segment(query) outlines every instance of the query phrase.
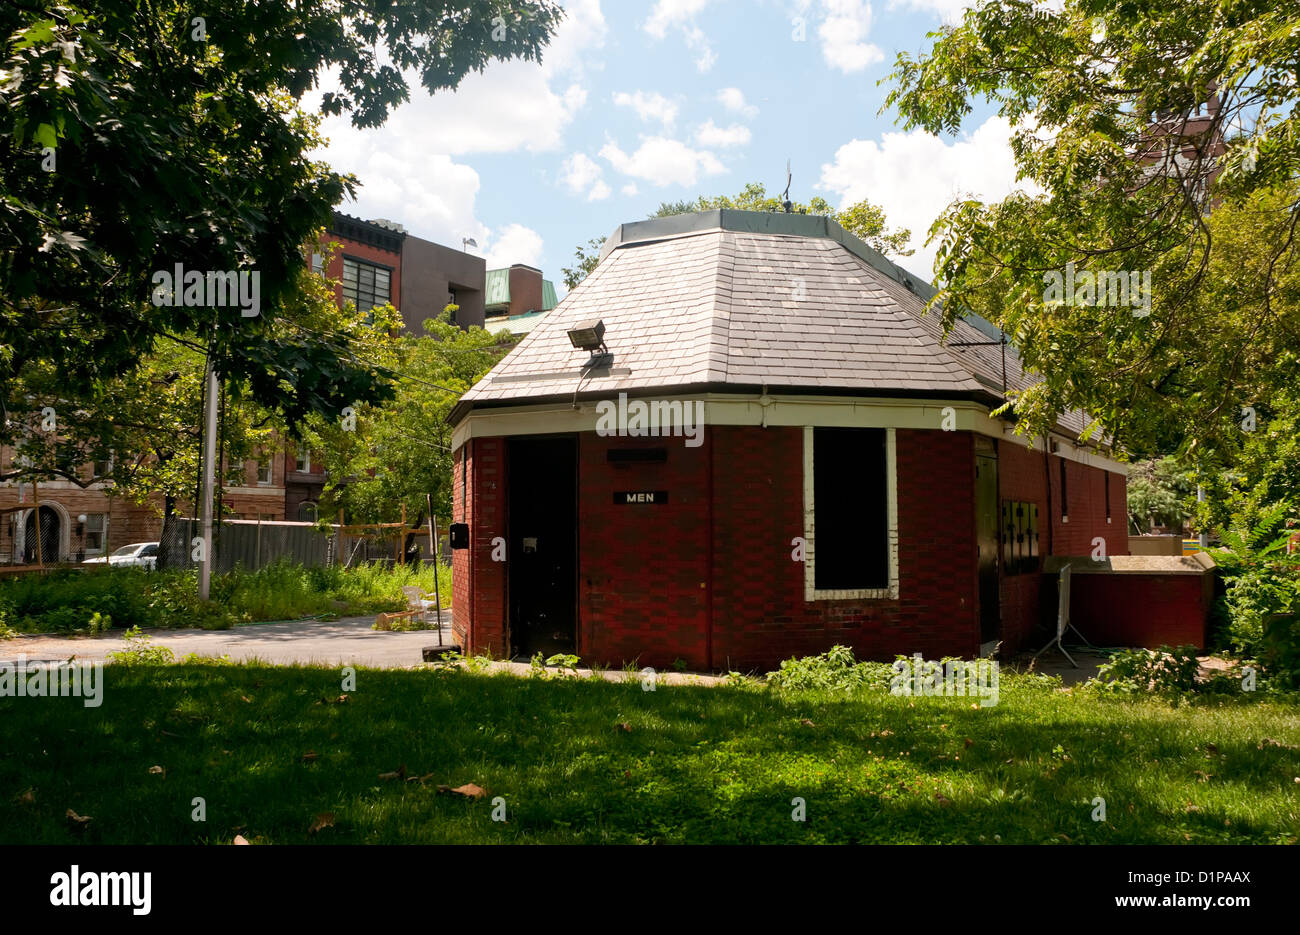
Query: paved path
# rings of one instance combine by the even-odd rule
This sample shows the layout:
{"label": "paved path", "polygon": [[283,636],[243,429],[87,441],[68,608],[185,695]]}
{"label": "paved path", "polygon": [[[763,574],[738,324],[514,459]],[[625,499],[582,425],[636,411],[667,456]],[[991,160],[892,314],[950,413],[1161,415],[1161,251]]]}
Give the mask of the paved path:
{"label": "paved path", "polygon": [[[229,630],[147,630],[152,645],[168,647],[180,658],[189,653],[214,656],[227,655],[236,660],[256,658],[274,664],[311,663],[329,665],[361,665],[375,667],[408,667],[422,663],[421,648],[438,643],[438,633],[433,630],[398,632],[371,630],[374,616],[341,618],[333,621],[306,620],[291,622],[241,625]],[[63,660],[74,654],[83,661],[103,660],[107,653],[124,648],[121,629],[99,636],[60,637],[46,634],[24,635],[0,643],[0,660],[14,660],[22,653],[30,660]],[[451,642],[449,610],[443,610],[443,643]]]}

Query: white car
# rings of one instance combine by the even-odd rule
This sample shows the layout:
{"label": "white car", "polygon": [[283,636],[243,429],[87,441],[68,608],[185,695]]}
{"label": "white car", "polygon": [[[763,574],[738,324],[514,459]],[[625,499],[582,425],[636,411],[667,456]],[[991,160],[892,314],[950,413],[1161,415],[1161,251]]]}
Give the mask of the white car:
{"label": "white car", "polygon": [[136,566],[151,569],[155,569],[159,546],[159,542],[146,542],[126,545],[119,548],[107,557],[98,557],[85,560],[82,564],[102,564],[106,563],[111,566]]}

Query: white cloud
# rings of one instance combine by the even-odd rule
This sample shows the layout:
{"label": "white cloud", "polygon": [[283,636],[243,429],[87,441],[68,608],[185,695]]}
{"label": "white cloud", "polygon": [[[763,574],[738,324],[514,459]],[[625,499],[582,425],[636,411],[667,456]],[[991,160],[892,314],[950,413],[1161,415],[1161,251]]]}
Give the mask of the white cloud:
{"label": "white cloud", "polygon": [[677,105],[658,93],[649,93],[639,90],[633,93],[619,92],[612,97],[616,106],[632,108],[642,121],[659,120],[665,129],[671,129],[676,119],[678,111]]}
{"label": "white cloud", "polygon": [[488,268],[501,268],[520,263],[540,268],[543,254],[543,239],[536,231],[519,224],[510,224],[484,242],[480,241]]}
{"label": "white cloud", "polygon": [[625,196],[635,196],[640,192],[636,184],[629,182],[621,187],[620,192]]}
{"label": "white cloud", "polygon": [[920,131],[887,133],[877,140],[853,140],[838,148],[833,163],[822,165],[820,186],[841,196],[840,208],[866,198],[883,209],[891,228],[905,227],[911,230],[914,255],[900,260],[904,266],[930,278],[936,246],[923,246],[932,223],[954,198],[975,196],[987,201],[998,201],[1017,188],[1036,194],[1038,190],[1030,181],[1016,182],[1014,161],[1008,143],[1011,133],[1007,120],[992,116],[969,136],[951,143]]}
{"label": "white cloud", "polygon": [[[468,74],[457,90],[431,95],[422,88],[417,75],[407,74],[411,100],[394,110],[381,128],[355,129],[346,116],[323,120],[320,130],[329,142],[314,154],[341,172],[354,173],[361,182],[355,203],[340,205],[342,210],[365,218],[388,217],[405,225],[415,235],[459,247],[462,237],[474,237],[481,245],[492,241],[492,231],[476,215],[475,199],[481,183],[476,170],[454,159],[462,154],[557,150],[562,146],[565,130],[586,103],[587,92],[582,82],[586,70],[599,68],[599,55],[607,30],[598,0],[565,0],[566,16],[544,52],[544,63],[516,61],[490,63],[484,72]],[[304,98],[305,109],[316,110],[323,92],[337,88],[336,74],[323,74],[319,88]],[[526,246],[519,231],[514,231],[506,245]],[[529,253],[540,254],[539,237]]]}
{"label": "white cloud", "polygon": [[740,89],[733,87],[727,87],[718,92],[717,99],[726,109],[751,119],[758,114],[758,107],[747,104],[743,93]]}
{"label": "white cloud", "polygon": [[945,24],[955,24],[960,22],[965,10],[977,4],[977,0],[891,0],[888,7],[892,11],[898,9],[910,9],[922,12],[928,12],[938,15]]}
{"label": "white cloud", "polygon": [[846,73],[861,71],[870,65],[883,60],[884,56],[878,47],[866,41],[869,37],[872,23],[872,8],[868,0],[822,0],[826,15],[819,29],[824,60],[830,65]]}
{"label": "white cloud", "polygon": [[747,127],[734,123],[727,127],[718,127],[711,119],[705,123],[698,126],[695,135],[695,140],[699,145],[707,147],[725,147],[749,144],[751,137],[751,132]]}
{"label": "white cloud", "polygon": [[707,73],[716,62],[717,57],[703,31],[697,26],[692,26],[683,30],[687,46],[696,56],[695,62],[698,72]]}
{"label": "white cloud", "polygon": [[642,28],[653,38],[663,40],[671,27],[681,32],[686,45],[696,55],[695,64],[700,73],[708,72],[718,59],[707,37],[695,22],[695,16],[706,7],[711,0],[658,0]]}
{"label": "white cloud", "polygon": [[588,201],[602,200],[610,195],[610,189],[603,179],[603,168],[584,153],[575,153],[565,160],[561,181],[570,192],[576,194],[585,193]]}
{"label": "white cloud", "polygon": [[670,27],[679,27],[689,24],[700,11],[708,4],[709,0],[658,0],[643,28],[654,38],[663,39]]}
{"label": "white cloud", "polygon": [[675,184],[690,186],[695,184],[701,175],[721,174],[727,170],[710,151],[692,149],[680,141],[662,137],[652,137],[643,140],[637,150],[629,156],[613,142],[607,143],[599,152],[617,171],[660,187]]}

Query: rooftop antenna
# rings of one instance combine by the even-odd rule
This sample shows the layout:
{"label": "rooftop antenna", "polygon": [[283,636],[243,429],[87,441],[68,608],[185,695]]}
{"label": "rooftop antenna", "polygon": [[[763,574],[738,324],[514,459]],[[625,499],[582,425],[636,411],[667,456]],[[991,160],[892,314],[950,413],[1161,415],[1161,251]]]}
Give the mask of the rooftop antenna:
{"label": "rooftop antenna", "polygon": [[792,204],[789,198],[789,191],[791,183],[791,164],[788,158],[786,167],[787,177],[787,183],[784,191],[782,195],[782,205],[784,212],[788,214],[792,212]]}

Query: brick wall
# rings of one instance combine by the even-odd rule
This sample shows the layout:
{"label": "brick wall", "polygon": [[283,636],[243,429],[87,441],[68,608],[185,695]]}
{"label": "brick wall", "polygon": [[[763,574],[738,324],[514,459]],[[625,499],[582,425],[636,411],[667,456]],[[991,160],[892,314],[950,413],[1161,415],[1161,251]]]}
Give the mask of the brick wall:
{"label": "brick wall", "polygon": [[[680,438],[621,438],[585,433],[579,438],[579,655],[592,661],[613,665],[636,659],[639,664],[662,668],[681,658],[697,669],[708,665],[709,551],[709,478],[711,435],[706,434],[703,446],[688,448]],[[666,448],[668,458],[664,463],[610,464],[607,459],[609,449]],[[668,490],[667,504],[613,504],[613,491]]]}
{"label": "brick wall", "polygon": [[[1063,460],[1054,455],[1045,455],[1041,446],[1031,451],[1015,443],[1003,442],[998,445],[1000,499],[1035,503],[1039,511],[1040,555],[1091,555],[1095,536],[1104,539],[1107,555],[1128,555],[1127,528],[1126,479],[1122,475],[1065,460],[1069,523],[1061,521],[1060,466]],[[1050,637],[1049,626],[1055,615],[1054,589],[1045,588],[1041,574],[1032,572],[1001,577],[1001,596],[1004,652],[1038,647]],[[1110,487],[1110,520],[1107,524],[1106,484]]]}
{"label": "brick wall", "polygon": [[[478,438],[469,441],[455,453],[453,513],[456,522],[467,522],[470,528],[470,548],[453,553],[453,626],[465,641],[464,652],[504,656],[508,651],[505,640],[506,608],[506,563],[492,561],[492,538],[506,536],[505,440],[501,438]],[[465,494],[468,516],[461,510],[462,457],[468,461]]]}
{"label": "brick wall", "polygon": [[[891,600],[804,601],[804,565],[792,559],[792,540],[803,535],[803,428],[796,427],[709,426],[701,447],[688,449],[681,439],[603,438],[588,432],[579,437],[578,649],[585,661],[613,665],[632,660],[661,669],[679,659],[696,669],[766,670],[788,657],[821,652],[838,643],[850,645],[860,658],[890,660],[896,653],[972,656],[980,645],[974,497],[974,440],[969,433],[899,429],[896,433],[899,540],[899,599]],[[490,561],[492,537],[506,535],[505,438],[469,441],[468,517],[460,513],[461,457],[456,456],[456,517],[470,524],[472,548],[455,554],[455,620],[472,651],[506,651],[506,565]],[[1101,534],[1112,554],[1126,554],[1124,478],[1110,474],[1112,524],[1105,524],[1104,472],[1069,462],[1070,523],[1053,520],[1052,550],[1075,549]],[[1037,502],[1045,525],[1048,514],[1042,452],[1002,443],[999,453],[1000,498]],[[1005,649],[1025,644],[1039,618],[1040,574],[1003,577],[1001,591]],[[610,448],[667,448],[665,463],[611,464],[606,457]],[[614,505],[613,490],[668,490],[665,505]],[[1058,510],[1059,459],[1051,457],[1053,509]],[[1045,527],[1041,551],[1049,549]]]}

